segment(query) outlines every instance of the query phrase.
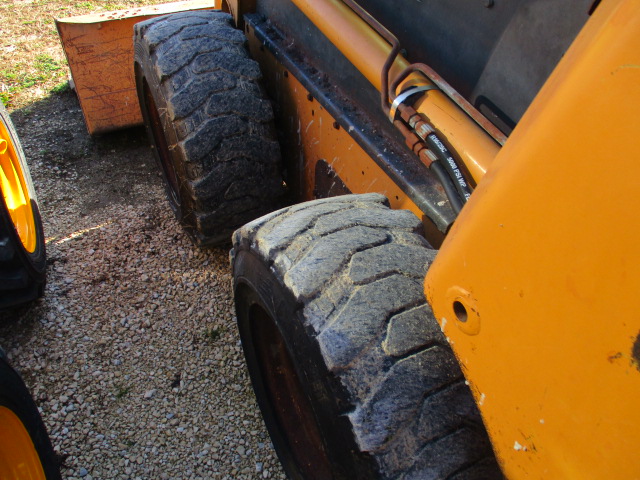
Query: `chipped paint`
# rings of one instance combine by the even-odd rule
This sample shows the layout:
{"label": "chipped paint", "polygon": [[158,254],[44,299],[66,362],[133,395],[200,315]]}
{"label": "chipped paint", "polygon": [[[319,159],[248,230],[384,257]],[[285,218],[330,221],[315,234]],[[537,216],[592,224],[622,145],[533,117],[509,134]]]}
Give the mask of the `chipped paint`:
{"label": "chipped paint", "polygon": [[480,406],[484,405],[484,403],[486,399],[486,395],[483,393],[482,393],[479,398],[478,403],[479,407]]}
{"label": "chipped paint", "polygon": [[444,316],[441,320],[440,325],[441,330],[444,334],[444,332],[447,322],[447,320]]}
{"label": "chipped paint", "polygon": [[639,332],[632,347],[631,356],[631,362],[640,372],[640,332]]}

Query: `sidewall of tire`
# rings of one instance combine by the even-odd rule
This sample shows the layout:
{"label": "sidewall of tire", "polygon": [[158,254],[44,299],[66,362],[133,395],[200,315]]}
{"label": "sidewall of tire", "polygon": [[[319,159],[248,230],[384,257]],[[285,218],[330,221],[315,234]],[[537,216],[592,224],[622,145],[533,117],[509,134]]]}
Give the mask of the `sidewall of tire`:
{"label": "sidewall of tire", "polygon": [[[161,89],[159,79],[149,64],[149,54],[143,50],[142,45],[136,44],[134,66],[138,97],[149,141],[153,148],[156,162],[161,171],[169,203],[178,221],[186,221],[184,213],[187,209],[182,207],[186,197],[180,185],[184,180],[185,176],[183,171],[184,161],[180,158],[179,149],[169,147],[177,145],[178,141],[177,134],[167,113],[163,114],[160,112],[167,112],[167,102]],[[173,198],[171,186],[162,162],[156,141],[153,134],[149,110],[144,92],[144,85],[145,81],[154,100],[160,118],[162,129],[169,151],[171,160],[178,182],[177,200]]]}
{"label": "sidewall of tire", "polygon": [[29,252],[25,249],[12,221],[4,201],[0,201],[0,215],[15,251],[23,266],[26,270],[32,282],[38,284],[39,295],[43,293],[44,285],[46,278],[46,251],[44,233],[43,227],[38,205],[36,201],[32,199],[31,203],[36,231],[36,248],[34,252]]}
{"label": "sidewall of tire", "polygon": [[254,390],[278,455],[290,478],[297,479],[301,477],[276,421],[265,387],[255,349],[255,342],[260,340],[253,337],[249,323],[249,309],[255,302],[273,318],[290,354],[303,389],[312,406],[317,424],[324,442],[324,447],[333,468],[333,479],[366,479],[375,478],[373,461],[368,455],[359,453],[348,421],[342,415],[340,408],[343,404],[339,385],[333,381],[333,376],[326,368],[317,344],[310,340],[314,333],[305,331],[302,318],[303,312],[291,294],[276,278],[264,262],[250,249],[238,251],[234,260],[234,290],[239,331]]}
{"label": "sidewall of tire", "polygon": [[59,468],[47,431],[36,405],[23,381],[18,374],[6,361],[0,354],[0,405],[9,409],[18,417],[28,433],[34,445],[47,480],[56,480],[61,479]]}

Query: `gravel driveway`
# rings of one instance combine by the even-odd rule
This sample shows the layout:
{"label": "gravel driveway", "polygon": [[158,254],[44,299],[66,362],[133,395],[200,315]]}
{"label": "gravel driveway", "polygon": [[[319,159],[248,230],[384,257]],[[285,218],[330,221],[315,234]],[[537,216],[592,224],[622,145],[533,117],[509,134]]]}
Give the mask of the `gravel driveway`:
{"label": "gravel driveway", "polygon": [[140,128],[92,139],[86,133],[76,96],[71,92],[44,100],[12,114],[25,149],[43,210],[49,267],[45,297],[29,307],[0,313],[0,343],[24,377],[38,403],[61,461],[63,476],[70,479],[142,479],[285,478],[270,443],[251,388],[235,326],[227,249],[200,250],[193,247],[171,214],[143,132]]}

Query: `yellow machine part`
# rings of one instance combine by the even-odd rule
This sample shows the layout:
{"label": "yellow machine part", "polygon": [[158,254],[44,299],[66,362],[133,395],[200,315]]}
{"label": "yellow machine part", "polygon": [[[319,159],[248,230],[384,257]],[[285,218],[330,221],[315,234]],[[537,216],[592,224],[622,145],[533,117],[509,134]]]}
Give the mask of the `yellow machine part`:
{"label": "yellow machine part", "polygon": [[[307,16],[367,79],[377,90],[381,91],[381,73],[392,47],[374,31],[347,6],[340,0],[291,0],[295,5]],[[416,104],[417,111],[425,116],[459,155],[475,181],[479,181],[499,150],[500,146],[445,95],[437,90],[430,90]],[[391,67],[390,78],[394,79],[401,72],[410,65],[402,56],[398,56]],[[398,87],[399,92],[411,85],[431,83],[423,76],[415,73]]]}
{"label": "yellow machine part", "polygon": [[20,420],[10,409],[0,406],[0,478],[4,480],[45,480],[45,476],[36,450],[29,434]]}
{"label": "yellow machine part", "polygon": [[462,366],[476,398],[504,472],[510,479],[640,479],[640,457],[637,440],[640,430],[640,221],[637,210],[640,198],[640,0],[603,0],[503,147],[453,227],[426,278],[425,293]]}
{"label": "yellow machine part", "polygon": [[9,213],[11,220],[26,251],[33,254],[37,245],[37,233],[35,219],[31,201],[31,195],[27,184],[18,152],[13,143],[11,134],[4,123],[0,122],[0,187],[5,205]]}

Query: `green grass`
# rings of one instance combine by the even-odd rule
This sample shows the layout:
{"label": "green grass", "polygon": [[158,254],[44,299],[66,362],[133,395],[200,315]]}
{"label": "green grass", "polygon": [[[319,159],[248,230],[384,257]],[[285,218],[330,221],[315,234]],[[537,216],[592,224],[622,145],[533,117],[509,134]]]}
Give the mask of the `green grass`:
{"label": "green grass", "polygon": [[49,73],[56,72],[62,69],[66,61],[64,63],[56,61],[56,60],[48,55],[44,54],[38,54],[35,59],[36,61],[35,68],[44,73]]}
{"label": "green grass", "polygon": [[213,341],[215,341],[221,337],[222,333],[222,329],[216,328],[213,328],[205,330],[205,336],[208,340]]}
{"label": "green grass", "polygon": [[71,87],[69,81],[64,81],[53,87],[50,91],[52,93],[57,94],[61,94],[71,90]]}
{"label": "green grass", "polygon": [[125,387],[119,386],[115,395],[117,399],[120,399],[124,397],[129,393],[130,393],[131,388],[129,387]]}
{"label": "green grass", "polygon": [[54,22],[54,18],[62,18],[96,12],[141,7],[165,2],[166,0],[34,0],[27,1],[17,0],[2,0],[0,4],[0,15],[3,20],[2,28],[3,41],[0,45],[0,100],[11,110],[25,107],[47,96],[67,91],[69,87],[66,81],[69,75],[69,71],[66,60]]}
{"label": "green grass", "polygon": [[0,70],[0,81],[2,85],[2,92],[0,96],[4,104],[8,106],[14,97],[24,91],[38,86],[45,87],[54,82],[59,85],[59,78],[67,76],[66,64],[66,60],[57,60],[46,54],[39,54],[35,56],[33,64],[27,67],[23,64],[19,64],[4,70]]}

